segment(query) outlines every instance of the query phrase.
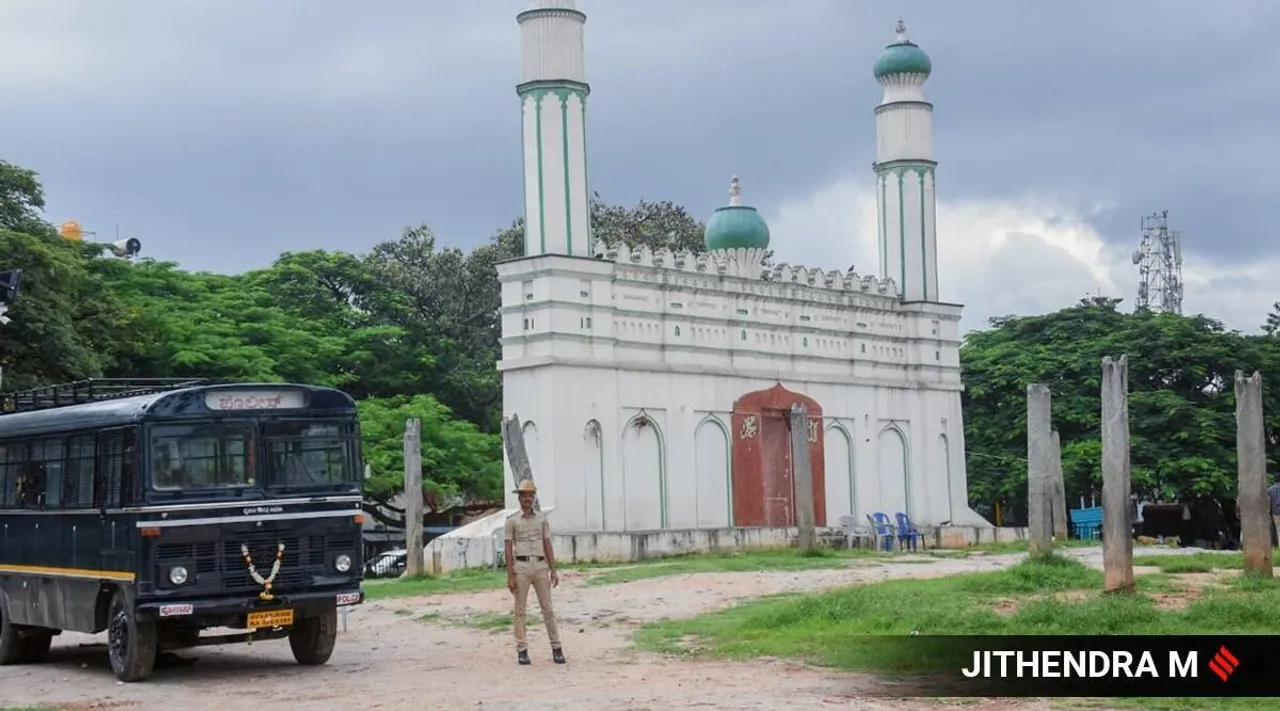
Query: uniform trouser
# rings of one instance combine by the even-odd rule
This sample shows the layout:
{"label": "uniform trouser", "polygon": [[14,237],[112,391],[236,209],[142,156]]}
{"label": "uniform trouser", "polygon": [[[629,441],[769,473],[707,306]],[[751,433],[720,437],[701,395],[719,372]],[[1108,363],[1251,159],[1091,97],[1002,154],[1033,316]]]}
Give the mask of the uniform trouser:
{"label": "uniform trouser", "polygon": [[527,650],[526,611],[527,599],[530,586],[534,588],[551,647],[557,649],[561,647],[552,604],[549,568],[545,560],[527,561],[514,561],[516,585],[513,616],[514,620],[514,632],[517,650]]}
{"label": "uniform trouser", "polygon": [[1274,547],[1280,540],[1280,514],[1273,514],[1272,518],[1273,520],[1273,531],[1272,542]]}

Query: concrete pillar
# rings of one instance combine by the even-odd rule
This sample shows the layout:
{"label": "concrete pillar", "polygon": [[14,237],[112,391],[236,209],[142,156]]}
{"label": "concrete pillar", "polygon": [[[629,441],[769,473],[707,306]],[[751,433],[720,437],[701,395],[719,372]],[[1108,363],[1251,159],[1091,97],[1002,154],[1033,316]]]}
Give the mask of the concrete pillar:
{"label": "concrete pillar", "polygon": [[1118,361],[1106,356],[1102,363],[1101,417],[1103,485],[1102,489],[1103,527],[1104,590],[1108,592],[1130,591],[1134,588],[1132,527],[1130,512],[1131,482],[1129,428],[1127,405],[1127,356],[1121,356]]}
{"label": "concrete pillar", "polygon": [[1273,577],[1271,537],[1272,518],[1266,480],[1266,462],[1262,399],[1261,375],[1255,371],[1249,378],[1237,369],[1235,377],[1238,475],[1238,499],[1240,511],[1244,571]]}
{"label": "concrete pillar", "polygon": [[1052,447],[1051,464],[1052,462],[1050,501],[1053,535],[1056,541],[1066,541],[1069,536],[1069,526],[1065,496],[1065,487],[1061,456],[1060,436],[1058,430],[1053,430],[1051,435]]}
{"label": "concrete pillar", "polygon": [[421,423],[419,419],[414,418],[406,421],[406,427],[404,437],[404,464],[406,545],[407,557],[404,577],[419,577],[423,575],[425,566],[424,533],[423,529],[424,509],[421,461]]}
{"label": "concrete pillar", "polygon": [[806,407],[802,404],[794,404],[790,413],[792,460],[795,518],[799,533],[799,550],[806,551],[813,549],[816,541],[813,481],[808,442],[808,421]]}
{"label": "concrete pillar", "polygon": [[[523,436],[523,429],[518,414],[514,414],[502,421],[502,432],[504,443],[504,447],[513,476],[513,487],[517,487],[522,480],[535,481]],[[541,512],[540,497],[535,494],[534,505],[534,510]]]}
{"label": "concrete pillar", "polygon": [[1052,465],[1051,408],[1051,394],[1047,384],[1033,383],[1027,386],[1028,518],[1031,553],[1048,553],[1052,548],[1052,534],[1050,500]]}

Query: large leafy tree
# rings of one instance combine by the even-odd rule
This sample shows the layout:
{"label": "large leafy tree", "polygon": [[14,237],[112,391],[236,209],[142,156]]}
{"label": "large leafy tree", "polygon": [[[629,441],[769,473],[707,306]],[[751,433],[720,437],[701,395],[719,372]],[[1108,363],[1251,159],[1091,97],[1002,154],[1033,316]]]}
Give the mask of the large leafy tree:
{"label": "large leafy tree", "polygon": [[0,326],[0,362],[5,390],[25,389],[50,383],[99,376],[114,365],[120,352],[127,350],[129,335],[135,326],[131,315],[87,261],[79,246],[46,234],[35,235],[0,229],[0,268],[23,270],[19,294],[8,309],[9,325]]}
{"label": "large leafy tree", "polygon": [[[1026,386],[1034,381],[1049,384],[1053,398],[1053,425],[1060,431],[1064,473],[1069,501],[1101,491],[1100,396],[1102,357],[1128,355],[1132,475],[1135,492],[1170,500],[1231,499],[1235,492],[1234,371],[1271,370],[1277,348],[1262,338],[1243,336],[1206,317],[1118,312],[1114,304],[1094,301],[1043,316],[993,318],[989,329],[968,334],[960,352],[966,389],[963,397],[971,500],[976,504],[998,501],[1019,506],[1026,499]],[[1266,382],[1267,412],[1274,412],[1280,387]],[[1275,435],[1280,420],[1271,415],[1267,431]]]}
{"label": "large leafy tree", "polygon": [[406,421],[411,418],[421,419],[421,450],[423,481],[428,503],[434,508],[458,502],[502,500],[502,444],[500,435],[481,432],[474,424],[454,418],[446,407],[429,395],[363,399],[359,404],[365,461],[370,465],[371,475],[366,482],[367,496],[384,502],[404,490],[403,439]]}
{"label": "large leafy tree", "polygon": [[1261,325],[1262,330],[1266,335],[1274,337],[1280,337],[1280,302],[1274,302],[1272,308],[1266,318],[1265,323]]}
{"label": "large leafy tree", "polygon": [[0,230],[4,230],[33,235],[52,235],[54,231],[51,225],[43,219],[42,214],[45,204],[44,191],[37,174],[33,171],[0,160]]}

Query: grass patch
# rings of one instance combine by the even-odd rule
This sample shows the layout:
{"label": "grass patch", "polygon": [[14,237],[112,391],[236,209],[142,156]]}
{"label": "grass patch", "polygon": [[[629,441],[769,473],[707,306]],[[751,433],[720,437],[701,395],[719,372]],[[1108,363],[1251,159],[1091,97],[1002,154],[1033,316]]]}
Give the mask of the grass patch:
{"label": "grass patch", "polygon": [[775,571],[787,571],[842,568],[854,560],[871,560],[891,562],[896,558],[893,554],[867,549],[844,549],[816,548],[805,553],[790,547],[715,554],[691,554],[650,560],[629,564],[585,569],[593,573],[587,580],[588,585],[612,585],[659,577],[699,573]]}
{"label": "grass patch", "polygon": [[1208,552],[1198,552],[1193,554],[1181,555],[1135,555],[1133,561],[1134,566],[1157,567],[1163,574],[1209,573],[1216,570],[1241,569],[1243,565],[1242,556],[1239,552],[1212,553]]}
{"label": "grass patch", "polygon": [[[1146,595],[1101,595],[1102,574],[1072,559],[1054,555],[1027,559],[1005,570],[926,580],[894,580],[814,594],[767,598],[686,620],[668,620],[644,625],[635,633],[638,646],[651,651],[745,659],[767,656],[801,659],[813,664],[843,669],[886,673],[902,670],[903,660],[893,645],[859,644],[857,637],[873,635],[943,635],[1274,634],[1280,631],[1280,585],[1274,580],[1241,577],[1218,589],[1207,589],[1184,608],[1162,610]],[[1206,698],[1189,707],[1181,700],[1168,700],[1165,706],[1142,704],[1149,708],[1250,709],[1254,706],[1205,705]],[[1166,576],[1143,583],[1140,592],[1177,584]],[[1013,611],[999,609],[1001,601],[1017,600]]]}

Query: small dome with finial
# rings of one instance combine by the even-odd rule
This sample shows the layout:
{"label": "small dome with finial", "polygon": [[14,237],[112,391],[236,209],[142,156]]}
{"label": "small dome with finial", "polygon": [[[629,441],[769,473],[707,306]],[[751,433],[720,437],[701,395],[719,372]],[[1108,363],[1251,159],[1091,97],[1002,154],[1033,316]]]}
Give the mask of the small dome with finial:
{"label": "small dome with finial", "polygon": [[929,76],[932,68],[930,59],[927,54],[907,38],[905,22],[900,18],[895,28],[896,40],[893,44],[888,45],[875,61],[873,68],[874,77],[878,80],[894,75],[915,74]]}
{"label": "small dome with finial", "polygon": [[704,244],[708,250],[763,249],[769,245],[770,238],[768,225],[754,207],[742,205],[739,179],[735,176],[731,179],[729,205],[717,209],[707,224],[704,233]]}

